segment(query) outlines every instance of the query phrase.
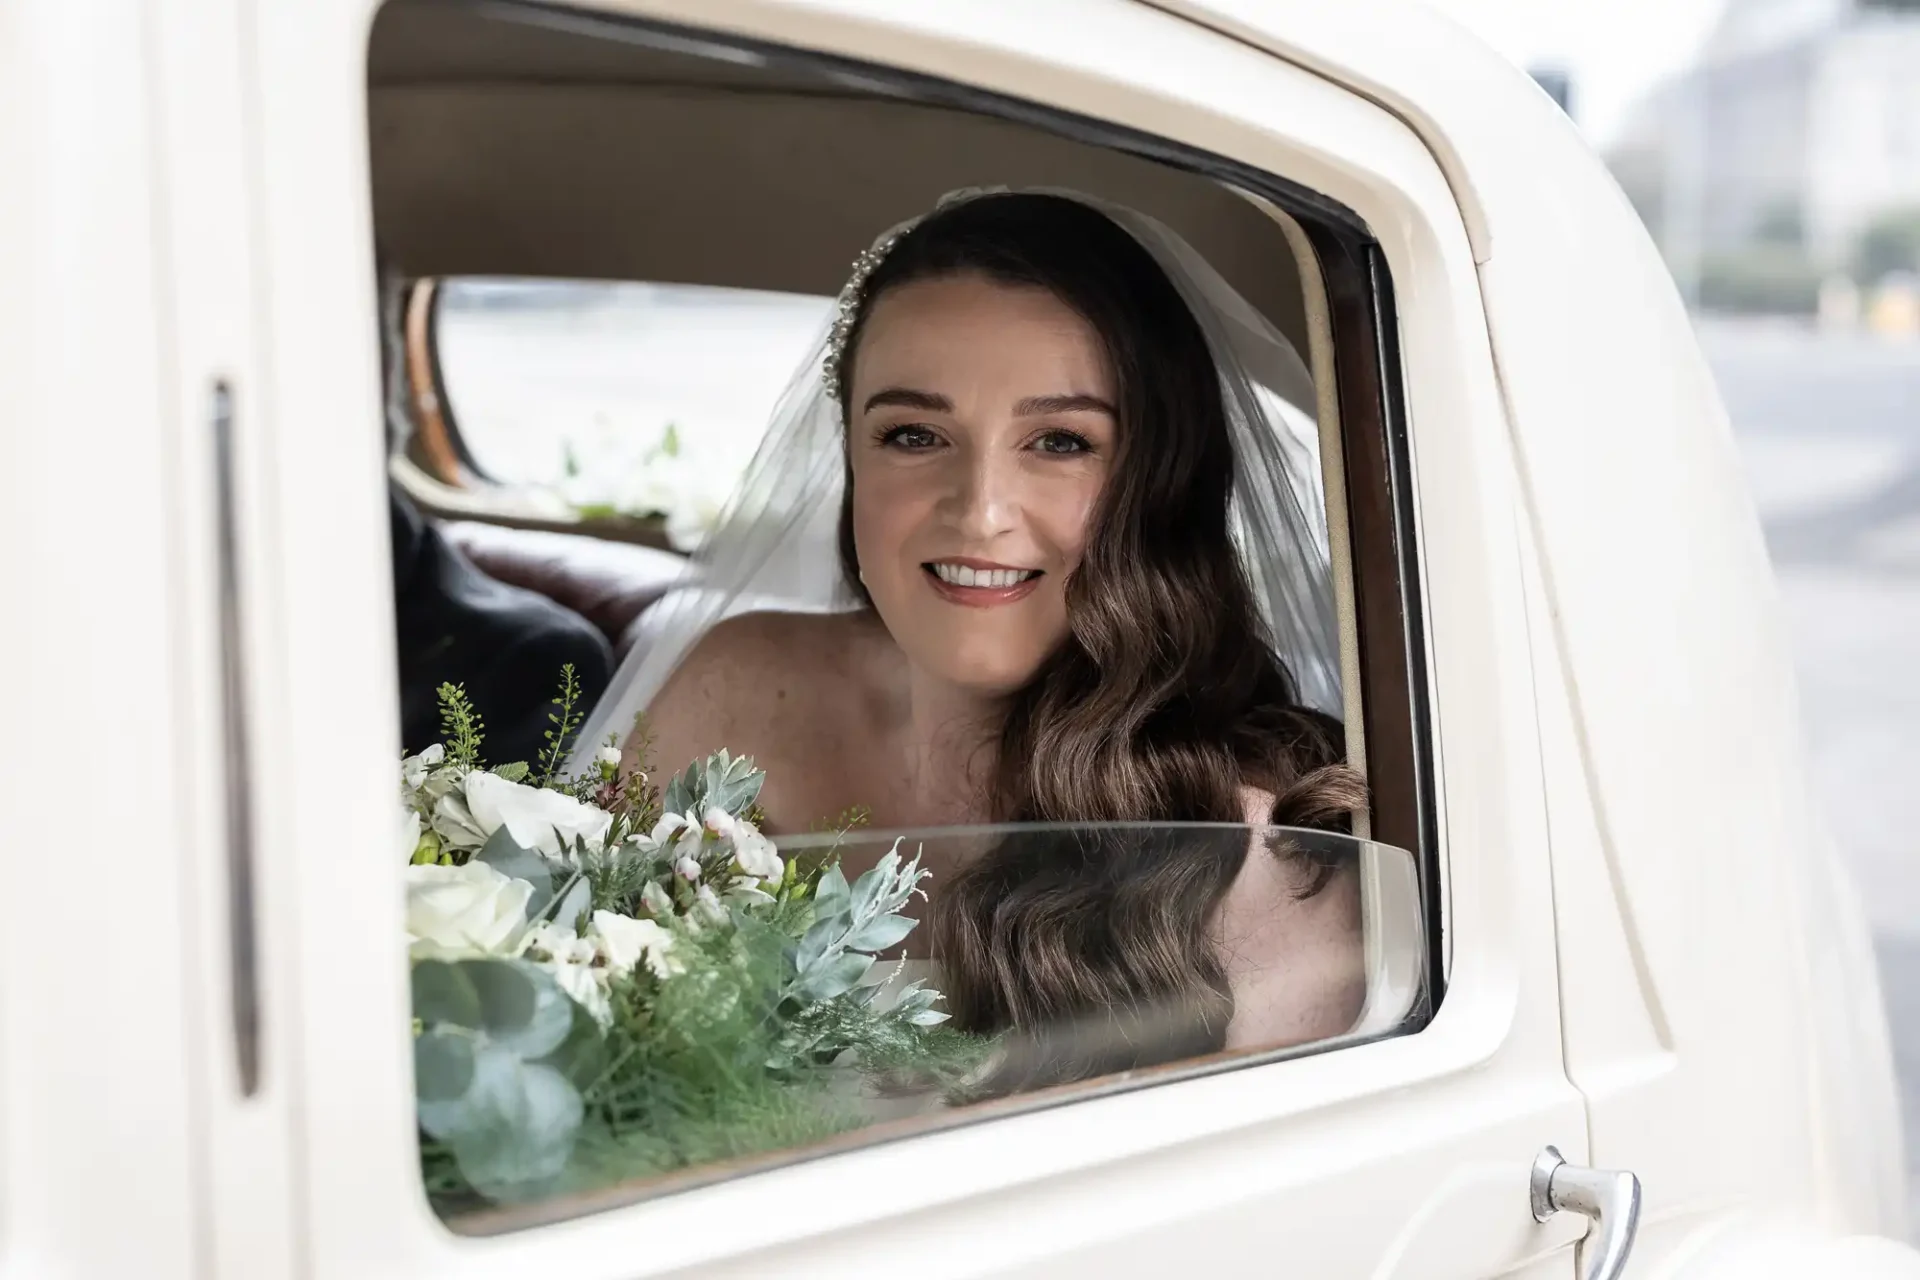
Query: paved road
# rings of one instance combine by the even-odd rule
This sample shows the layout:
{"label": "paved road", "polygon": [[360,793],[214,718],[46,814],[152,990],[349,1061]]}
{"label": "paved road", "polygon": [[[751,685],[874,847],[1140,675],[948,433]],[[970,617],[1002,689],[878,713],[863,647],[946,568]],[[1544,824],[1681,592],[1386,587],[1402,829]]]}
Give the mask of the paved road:
{"label": "paved road", "polygon": [[1813,765],[1835,838],[1853,869],[1874,926],[1903,1092],[1915,1227],[1920,1231],[1920,856],[1912,799],[1920,790],[1920,344],[1826,338],[1791,329],[1706,322],[1700,332],[1736,428],[1780,578],[1795,649]]}

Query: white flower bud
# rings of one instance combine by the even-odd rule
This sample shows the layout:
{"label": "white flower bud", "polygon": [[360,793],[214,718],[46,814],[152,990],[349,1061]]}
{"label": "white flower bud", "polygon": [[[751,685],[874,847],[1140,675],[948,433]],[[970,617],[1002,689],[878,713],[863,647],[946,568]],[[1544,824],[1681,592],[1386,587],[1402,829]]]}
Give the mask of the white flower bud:
{"label": "white flower bud", "polygon": [[596,757],[599,764],[606,769],[617,769],[621,761],[622,753],[618,747],[609,745],[600,749]]}
{"label": "white flower bud", "polygon": [[699,862],[690,856],[682,856],[674,864],[675,873],[690,883],[698,882],[702,874],[702,868]]}

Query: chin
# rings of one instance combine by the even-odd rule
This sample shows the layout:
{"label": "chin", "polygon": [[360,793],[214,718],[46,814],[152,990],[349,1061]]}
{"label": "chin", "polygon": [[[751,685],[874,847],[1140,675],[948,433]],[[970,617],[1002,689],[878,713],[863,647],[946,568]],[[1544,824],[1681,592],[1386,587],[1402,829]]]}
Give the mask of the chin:
{"label": "chin", "polygon": [[924,668],[951,684],[984,697],[1003,697],[1015,693],[1031,682],[1043,664],[1044,655],[1039,653],[1009,654],[1004,647],[995,646],[990,652],[950,652],[932,657]]}

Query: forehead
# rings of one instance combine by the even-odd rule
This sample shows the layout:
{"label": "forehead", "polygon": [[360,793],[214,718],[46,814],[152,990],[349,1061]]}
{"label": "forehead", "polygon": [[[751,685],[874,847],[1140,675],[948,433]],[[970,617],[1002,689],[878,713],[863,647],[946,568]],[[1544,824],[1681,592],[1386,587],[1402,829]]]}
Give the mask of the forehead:
{"label": "forehead", "polygon": [[973,273],[914,280],[888,289],[873,301],[858,341],[853,368],[854,381],[860,385],[913,380],[915,386],[937,391],[939,381],[972,381],[991,375],[997,381],[1035,382],[1027,391],[1096,393],[1110,388],[1108,364],[1100,335],[1093,325],[1051,291],[1035,286],[1009,284]]}

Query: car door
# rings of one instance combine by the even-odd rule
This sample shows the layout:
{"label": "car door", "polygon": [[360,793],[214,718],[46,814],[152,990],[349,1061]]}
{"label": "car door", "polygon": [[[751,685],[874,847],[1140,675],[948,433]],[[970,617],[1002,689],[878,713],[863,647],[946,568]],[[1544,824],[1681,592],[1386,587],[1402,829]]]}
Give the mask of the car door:
{"label": "car door", "polygon": [[1301,1056],[1178,1073],[1149,1087],[1092,1090],[1044,1109],[918,1134],[483,1237],[450,1233],[425,1207],[417,1161],[389,765],[395,738],[391,579],[384,519],[366,75],[373,4],[251,0],[242,23],[253,113],[248,178],[260,273],[253,296],[264,348],[250,389],[266,439],[245,500],[276,515],[263,559],[262,631],[276,638],[251,734],[273,747],[251,795],[274,846],[263,859],[263,964],[294,975],[262,1020],[263,1054],[293,1064],[295,1136],[284,1152],[260,1136],[217,1134],[226,1151],[288,1162],[306,1271],[314,1277],[769,1274],[1371,1276],[1571,1276],[1579,1227],[1564,1215],[1541,1226],[1528,1212],[1528,1170],[1549,1143],[1577,1163],[1586,1156],[1585,1110],[1562,1065],[1553,915],[1511,466],[1468,239],[1446,177],[1405,125],[1357,93],[1167,13],[1117,0],[908,9],[874,0],[661,0],[549,10],[533,5],[475,6],[502,20],[484,54],[489,74],[511,81],[517,49],[564,23],[619,46],[695,49],[745,67],[828,57],[888,93],[1061,131],[1344,212],[1352,235],[1313,242],[1323,406],[1350,434],[1330,525],[1354,546],[1349,626],[1375,782],[1403,795],[1389,839],[1419,859],[1435,1005],[1419,1030]]}

